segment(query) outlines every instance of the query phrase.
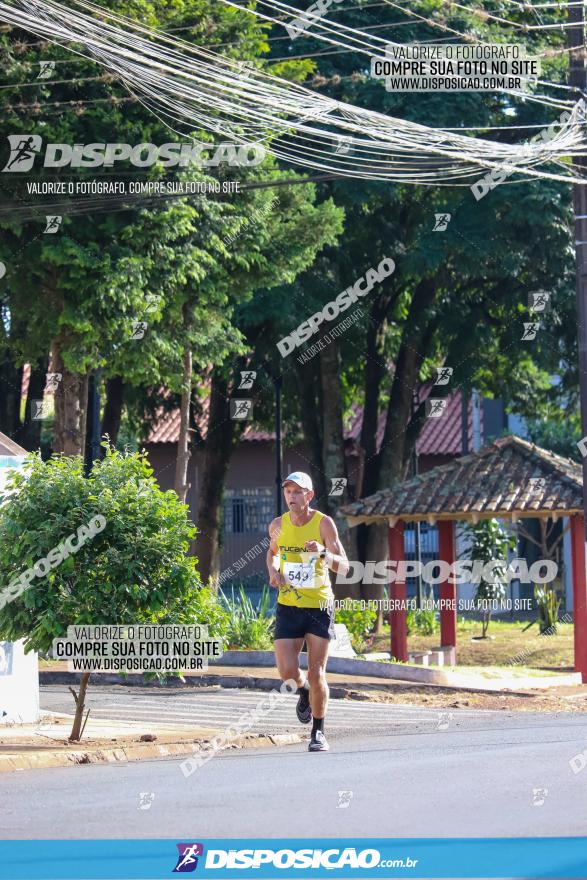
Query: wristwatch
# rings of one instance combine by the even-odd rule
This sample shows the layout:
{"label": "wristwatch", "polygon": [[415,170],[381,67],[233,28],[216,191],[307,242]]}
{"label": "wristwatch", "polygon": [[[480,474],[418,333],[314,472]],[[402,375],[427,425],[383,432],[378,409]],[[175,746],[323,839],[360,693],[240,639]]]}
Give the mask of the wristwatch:
{"label": "wristwatch", "polygon": [[323,560],[327,558],[328,552],[326,548],[324,548],[324,550],[319,554],[319,558]]}

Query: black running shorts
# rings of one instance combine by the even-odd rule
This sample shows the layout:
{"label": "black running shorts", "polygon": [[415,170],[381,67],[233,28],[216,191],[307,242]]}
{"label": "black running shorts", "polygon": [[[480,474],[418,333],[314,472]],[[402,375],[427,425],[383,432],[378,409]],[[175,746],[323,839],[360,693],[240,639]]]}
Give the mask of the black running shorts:
{"label": "black running shorts", "polygon": [[308,608],[286,605],[278,602],[276,608],[274,639],[292,639],[303,638],[308,634],[313,634],[329,640],[335,639],[334,618],[334,610],[322,610],[318,608]]}

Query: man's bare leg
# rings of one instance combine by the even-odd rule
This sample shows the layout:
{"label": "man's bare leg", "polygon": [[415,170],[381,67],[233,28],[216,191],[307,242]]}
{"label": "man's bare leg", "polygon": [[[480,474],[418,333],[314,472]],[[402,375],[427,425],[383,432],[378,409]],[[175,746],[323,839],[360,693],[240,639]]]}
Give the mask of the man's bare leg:
{"label": "man's bare leg", "polygon": [[[310,699],[313,717],[312,740],[317,731],[323,732],[324,720],[327,710],[329,690],[326,678],[326,666],[329,648],[329,640],[312,634],[306,634],[306,640],[308,651],[308,680],[310,687]],[[324,737],[324,748],[313,748],[311,741],[310,750],[326,750],[328,747]]]}
{"label": "man's bare leg", "polygon": [[299,688],[305,685],[306,677],[299,667],[299,656],[304,640],[302,637],[295,639],[277,639],[274,643],[274,648],[277,667],[282,680],[286,681],[293,678]]}

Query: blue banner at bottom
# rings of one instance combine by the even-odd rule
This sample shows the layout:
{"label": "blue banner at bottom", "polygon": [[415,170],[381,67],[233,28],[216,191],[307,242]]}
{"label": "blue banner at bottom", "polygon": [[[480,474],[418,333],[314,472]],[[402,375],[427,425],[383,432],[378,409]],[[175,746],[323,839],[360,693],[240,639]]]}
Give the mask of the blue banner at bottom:
{"label": "blue banner at bottom", "polygon": [[0,879],[5,880],[164,880],[184,874],[199,878],[260,878],[350,878],[450,878],[532,878],[587,878],[587,837],[558,837],[554,838],[520,838],[402,839],[380,838],[279,839],[107,840],[40,840],[0,841]]}

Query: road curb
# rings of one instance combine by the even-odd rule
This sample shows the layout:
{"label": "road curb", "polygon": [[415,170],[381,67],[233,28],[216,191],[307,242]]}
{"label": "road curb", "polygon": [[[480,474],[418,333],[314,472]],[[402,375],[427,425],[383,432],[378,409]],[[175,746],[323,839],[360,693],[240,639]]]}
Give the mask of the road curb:
{"label": "road curb", "polygon": [[[227,689],[251,689],[265,691],[279,691],[280,682],[275,679],[247,675],[243,676],[220,675],[190,676],[183,681],[177,678],[170,679],[167,683],[152,679],[146,681],[142,675],[134,675],[123,678],[117,675],[103,674],[96,675],[91,687],[101,686],[113,686],[150,687],[163,689],[211,687],[216,686]],[[346,686],[329,684],[329,696],[334,699],[369,699],[368,694],[373,690],[384,690],[405,683],[401,681],[387,682],[349,682]],[[80,674],[62,671],[39,670],[39,685],[62,684],[72,685],[79,684]],[[441,691],[458,691],[464,693],[501,693],[494,688],[475,687],[471,685],[439,684],[428,682],[413,683],[421,687],[426,687]],[[505,688],[503,694],[509,696],[531,697],[533,695],[521,690]]]}
{"label": "road curb", "polygon": [[[183,681],[174,677],[165,682],[151,679],[147,680],[141,675],[129,675],[125,677],[113,674],[101,674],[92,679],[92,688],[99,686],[112,686],[151,687],[163,689],[193,687],[204,687],[217,686],[227,689],[238,689],[243,688],[267,691],[279,691],[281,681],[268,677],[220,675],[187,676]],[[39,670],[39,685],[63,684],[70,685],[79,684],[80,674],[63,671]],[[330,696],[335,699],[342,699],[348,697],[351,692],[351,687],[330,685]],[[353,689],[360,686],[354,684]]]}
{"label": "road curb", "polygon": [[[456,671],[449,668],[432,668],[393,662],[381,662],[370,660],[331,656],[327,662],[327,672],[343,675],[360,676],[364,678],[372,678],[388,679],[398,682],[406,681],[411,683],[435,685],[459,689],[464,688],[495,692],[525,689],[540,690],[561,686],[571,686],[582,683],[581,674],[577,672],[556,674],[552,676],[521,676],[487,679],[475,674],[467,674],[466,667],[461,667]],[[219,659],[210,661],[210,667],[217,665],[271,667],[275,665],[274,652],[269,650],[227,650]],[[300,655],[300,668],[307,669],[307,654],[303,651]]]}
{"label": "road curb", "polygon": [[[103,763],[126,763],[170,757],[182,757],[202,751],[202,744],[211,740],[199,740],[195,742],[130,744],[116,748],[101,748],[47,751],[39,753],[0,755],[0,773],[14,771]],[[243,748],[256,748],[295,744],[302,742],[302,738],[296,734],[278,734],[274,735],[259,735],[234,737],[221,751]]]}

